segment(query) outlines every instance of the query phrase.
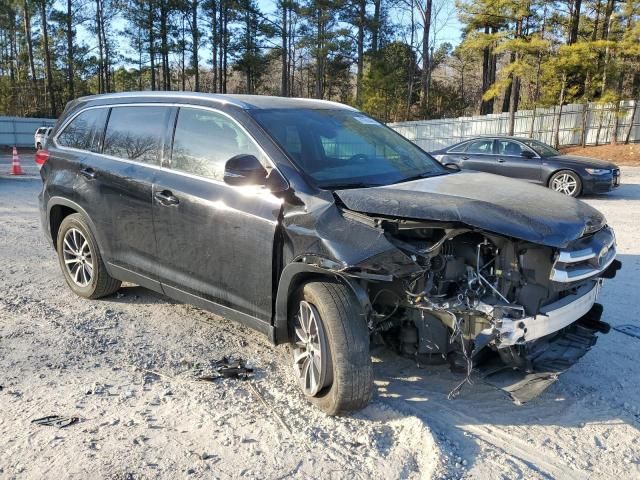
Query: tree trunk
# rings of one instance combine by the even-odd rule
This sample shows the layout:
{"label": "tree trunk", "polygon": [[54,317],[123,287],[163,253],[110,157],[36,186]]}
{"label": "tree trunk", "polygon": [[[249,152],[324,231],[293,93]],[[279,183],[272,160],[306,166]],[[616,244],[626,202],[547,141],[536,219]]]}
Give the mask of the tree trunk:
{"label": "tree trunk", "polygon": [[629,123],[627,126],[624,138],[624,142],[625,144],[629,144],[636,114],[638,107],[639,100],[636,98],[633,102],[633,107],[632,109],[630,118]]}
{"label": "tree trunk", "polygon": [[568,40],[568,46],[576,43],[578,35],[581,10],[581,6],[582,0],[575,0],[573,11],[571,16],[569,33]]}
{"label": "tree trunk", "polygon": [[424,10],[422,11],[423,17],[422,53],[422,66],[421,85],[422,89],[421,106],[423,110],[423,114],[426,114],[428,98],[428,91],[429,87],[428,83],[429,79],[428,80],[429,71],[431,67],[430,62],[430,48],[429,50],[430,42],[430,38],[429,40],[430,33],[432,9],[432,0],[425,0]]}
{"label": "tree trunk", "polygon": [[67,48],[67,71],[68,79],[67,77],[68,89],[68,101],[72,100],[75,96],[74,81],[74,58],[73,37],[74,39],[72,20],[72,0],[67,0],[66,26]]}
{"label": "tree trunk", "polygon": [[28,58],[31,74],[31,79],[33,83],[34,89],[37,93],[36,74],[33,53],[33,42],[31,30],[31,22],[30,13],[27,0],[24,0],[23,5],[23,14],[25,35],[25,39],[27,44],[27,48]]}
{"label": "tree trunk", "polygon": [[[514,136],[515,122],[515,112],[517,111],[518,107],[520,92],[520,78],[512,72],[512,81],[510,86],[509,113],[508,131],[510,136]],[[522,35],[522,28],[523,22],[522,18],[517,21],[515,34],[516,38],[520,38]],[[512,53],[512,62],[519,62],[519,52]]]}
{"label": "tree trunk", "polygon": [[289,52],[288,39],[288,0],[283,0],[281,3],[282,14],[281,21],[282,19],[281,28],[281,76],[280,95],[284,97],[288,97],[289,87],[288,83],[289,79],[288,67],[289,61],[288,56]]}
{"label": "tree trunk", "polygon": [[[482,93],[484,94],[495,81],[497,57],[492,51],[492,46],[488,46],[483,49],[482,85]],[[493,98],[489,100],[482,100],[480,108],[480,115],[492,114],[494,109],[494,100]],[[485,34],[494,33],[498,30],[491,28],[487,25],[484,31]]]}
{"label": "tree trunk", "polygon": [[151,77],[151,90],[154,91],[157,89],[156,73],[155,56],[156,52],[155,47],[155,15],[154,4],[150,2],[148,5],[149,10],[148,13],[148,23],[147,21],[149,44],[149,50]]}
{"label": "tree trunk", "polygon": [[194,70],[194,90],[199,93],[200,90],[199,60],[198,52],[199,44],[199,33],[197,17],[198,4],[198,0],[193,0],[191,4],[191,12],[192,16],[191,23],[192,45],[192,67]]}
{"label": "tree trunk", "polygon": [[168,38],[168,28],[167,24],[168,20],[168,8],[166,0],[160,0],[160,29],[161,51],[162,74],[163,90],[167,91],[171,89],[170,73],[169,68],[169,61],[168,57],[169,53]]}
{"label": "tree trunk", "polygon": [[56,118],[57,114],[55,94],[53,87],[53,83],[51,63],[51,54],[49,48],[49,43],[47,23],[46,0],[41,0],[41,17],[43,41],[43,49],[45,57],[46,77],[48,94],[50,106],[50,113],[52,118]]}
{"label": "tree trunk", "polygon": [[358,12],[357,35],[357,63],[356,86],[356,104],[359,109],[362,105],[362,86],[364,62],[364,33],[366,18],[366,0],[358,0]]}
{"label": "tree trunk", "polygon": [[556,122],[554,126],[554,147],[558,148],[560,143],[559,140],[559,132],[562,114],[562,111],[565,98],[565,93],[567,76],[565,72],[562,77],[561,89],[559,99],[559,110]]}
{"label": "tree trunk", "polygon": [[380,47],[379,42],[380,21],[381,15],[381,0],[374,0],[374,11],[373,18],[371,26],[371,50],[374,55],[378,51]]}
{"label": "tree trunk", "polygon": [[219,44],[218,27],[218,10],[216,6],[216,2],[212,0],[212,10],[211,14],[212,20],[212,59],[213,81],[213,91],[218,93],[218,48]]}
{"label": "tree trunk", "polygon": [[615,5],[615,0],[607,0],[607,4],[605,10],[605,14],[603,20],[603,29],[601,39],[603,40],[607,40],[609,36],[609,32],[611,25],[611,20],[613,12]]}

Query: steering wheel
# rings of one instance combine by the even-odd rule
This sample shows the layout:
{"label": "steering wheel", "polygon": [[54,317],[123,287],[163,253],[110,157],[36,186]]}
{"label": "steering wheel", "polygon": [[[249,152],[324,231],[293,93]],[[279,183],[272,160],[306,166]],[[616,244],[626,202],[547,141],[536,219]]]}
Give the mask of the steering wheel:
{"label": "steering wheel", "polygon": [[355,161],[362,162],[366,162],[369,160],[369,156],[365,154],[361,153],[359,153],[350,157],[349,160],[351,162],[357,162]]}

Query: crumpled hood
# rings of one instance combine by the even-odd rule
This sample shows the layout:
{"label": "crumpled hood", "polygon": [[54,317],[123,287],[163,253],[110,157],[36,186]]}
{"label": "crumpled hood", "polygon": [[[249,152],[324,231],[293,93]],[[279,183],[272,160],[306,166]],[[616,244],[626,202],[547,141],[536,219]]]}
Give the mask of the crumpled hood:
{"label": "crumpled hood", "polygon": [[465,171],[386,186],[367,188],[336,190],[335,193],[348,209],[362,213],[392,217],[450,222],[458,222],[487,231],[553,247],[561,247],[582,235],[587,226],[595,230],[606,223],[602,214],[582,201],[571,198],[545,188],[522,181],[480,172]]}
{"label": "crumpled hood", "polygon": [[587,168],[591,168],[612,169],[618,168],[617,165],[609,161],[594,158],[571,155],[567,154],[548,158],[551,160],[557,160],[562,161],[563,164],[579,167]]}

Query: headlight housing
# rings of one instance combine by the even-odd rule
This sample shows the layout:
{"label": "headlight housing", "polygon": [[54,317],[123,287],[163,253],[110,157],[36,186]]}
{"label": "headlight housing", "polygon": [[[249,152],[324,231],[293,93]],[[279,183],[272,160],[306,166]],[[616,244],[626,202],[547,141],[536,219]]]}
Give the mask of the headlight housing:
{"label": "headlight housing", "polygon": [[601,175],[610,174],[612,170],[608,169],[589,168],[585,168],[585,169],[589,174],[594,175]]}

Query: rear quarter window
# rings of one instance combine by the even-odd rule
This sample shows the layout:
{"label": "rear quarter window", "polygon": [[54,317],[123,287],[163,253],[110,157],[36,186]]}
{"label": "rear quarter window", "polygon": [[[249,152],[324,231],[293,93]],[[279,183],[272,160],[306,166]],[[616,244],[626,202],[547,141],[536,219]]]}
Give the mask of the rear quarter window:
{"label": "rear quarter window", "polygon": [[90,109],[81,113],[70,122],[57,137],[56,143],[60,146],[95,152],[99,152],[100,148],[100,142],[108,109],[104,108]]}

